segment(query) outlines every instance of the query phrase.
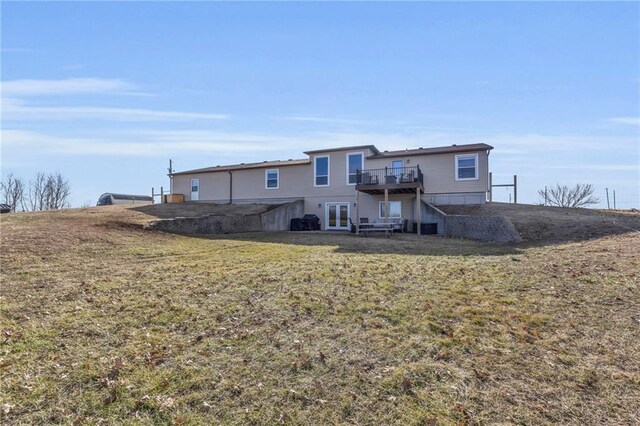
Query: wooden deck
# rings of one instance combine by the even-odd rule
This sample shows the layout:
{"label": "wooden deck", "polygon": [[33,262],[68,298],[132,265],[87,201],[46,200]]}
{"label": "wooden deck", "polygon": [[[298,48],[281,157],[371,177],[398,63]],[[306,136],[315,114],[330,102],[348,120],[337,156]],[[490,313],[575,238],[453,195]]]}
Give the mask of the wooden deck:
{"label": "wooden deck", "polygon": [[389,194],[415,194],[418,187],[423,194],[425,191],[422,182],[406,182],[404,183],[378,184],[356,184],[356,190],[368,194],[384,194],[387,189]]}

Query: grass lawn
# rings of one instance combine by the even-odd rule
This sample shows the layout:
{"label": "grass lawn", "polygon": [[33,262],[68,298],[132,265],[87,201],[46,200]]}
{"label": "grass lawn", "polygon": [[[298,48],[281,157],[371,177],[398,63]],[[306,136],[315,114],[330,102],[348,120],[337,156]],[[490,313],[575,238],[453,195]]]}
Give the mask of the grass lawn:
{"label": "grass lawn", "polygon": [[550,424],[640,424],[640,235],[631,233],[563,244],[499,245],[433,237],[369,238],[327,234],[259,234],[198,238],[151,232],[125,225],[141,219],[131,210],[108,208],[3,216],[1,225],[0,362],[0,423],[7,424],[153,424]]}

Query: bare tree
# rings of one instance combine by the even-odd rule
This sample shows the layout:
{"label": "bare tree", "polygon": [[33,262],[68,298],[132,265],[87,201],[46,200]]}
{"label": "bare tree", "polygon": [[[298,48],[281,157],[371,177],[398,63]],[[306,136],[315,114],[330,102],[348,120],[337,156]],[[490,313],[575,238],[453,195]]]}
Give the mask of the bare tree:
{"label": "bare tree", "polygon": [[544,201],[545,205],[570,208],[583,207],[589,205],[598,203],[599,199],[593,196],[595,189],[592,184],[577,184],[573,187],[557,184],[553,187],[538,190],[539,197]]}
{"label": "bare tree", "polygon": [[45,192],[46,196],[45,203],[45,208],[48,210],[69,207],[68,199],[70,195],[70,186],[68,180],[59,173],[48,175],[45,186]]}
{"label": "bare tree", "polygon": [[24,210],[24,183],[21,178],[15,177],[11,172],[4,181],[0,182],[0,190],[4,203],[8,204],[13,212],[15,212],[19,205]]}
{"label": "bare tree", "polygon": [[26,202],[28,210],[35,211],[45,210],[46,200],[46,188],[47,178],[45,174],[39,171],[34,178],[34,179],[30,181],[28,186],[27,193]]}
{"label": "bare tree", "polygon": [[69,207],[70,186],[68,180],[59,173],[45,175],[47,174],[40,172],[35,175],[34,179],[30,181],[27,190],[27,195],[25,199],[25,210],[36,211],[57,209]]}

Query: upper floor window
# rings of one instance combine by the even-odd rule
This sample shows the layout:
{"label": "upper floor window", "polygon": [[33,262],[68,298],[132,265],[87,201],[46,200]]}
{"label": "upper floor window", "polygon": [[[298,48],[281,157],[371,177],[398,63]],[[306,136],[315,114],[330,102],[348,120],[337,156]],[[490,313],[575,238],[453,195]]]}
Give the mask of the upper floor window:
{"label": "upper floor window", "polygon": [[329,186],[330,181],[329,180],[330,161],[329,156],[316,156],[314,159],[314,186]]}
{"label": "upper floor window", "polygon": [[357,172],[358,170],[362,171],[363,167],[364,157],[363,153],[347,153],[347,185],[353,185],[357,183]]}
{"label": "upper floor window", "polygon": [[270,170],[266,170],[265,173],[265,188],[268,189],[278,189],[279,187],[279,169],[274,169]]}
{"label": "upper floor window", "polygon": [[462,180],[478,180],[478,154],[471,154],[469,155],[455,155],[455,179],[459,181]]}

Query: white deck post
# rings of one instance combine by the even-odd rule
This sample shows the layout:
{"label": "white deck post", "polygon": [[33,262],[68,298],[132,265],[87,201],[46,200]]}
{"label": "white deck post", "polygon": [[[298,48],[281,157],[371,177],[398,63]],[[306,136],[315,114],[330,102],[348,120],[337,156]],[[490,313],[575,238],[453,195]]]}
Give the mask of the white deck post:
{"label": "white deck post", "polygon": [[385,200],[385,204],[384,215],[385,223],[389,222],[388,221],[389,208],[388,201],[389,201],[388,196],[388,189],[385,189],[384,192]]}
{"label": "white deck post", "polygon": [[355,197],[356,201],[356,222],[355,220],[356,228],[356,235],[359,235],[360,222],[359,207],[360,206],[359,199],[359,192],[357,189],[356,191]]}
{"label": "white deck post", "polygon": [[389,212],[388,195],[388,189],[386,189],[384,190],[385,198],[385,210],[384,214],[385,214],[384,220],[385,224],[385,235],[388,236],[390,236],[386,227],[388,227],[388,216]]}
{"label": "white deck post", "polygon": [[421,235],[421,200],[420,187],[416,188],[416,202],[417,218],[416,222],[417,224],[417,228],[416,232],[418,236]]}

